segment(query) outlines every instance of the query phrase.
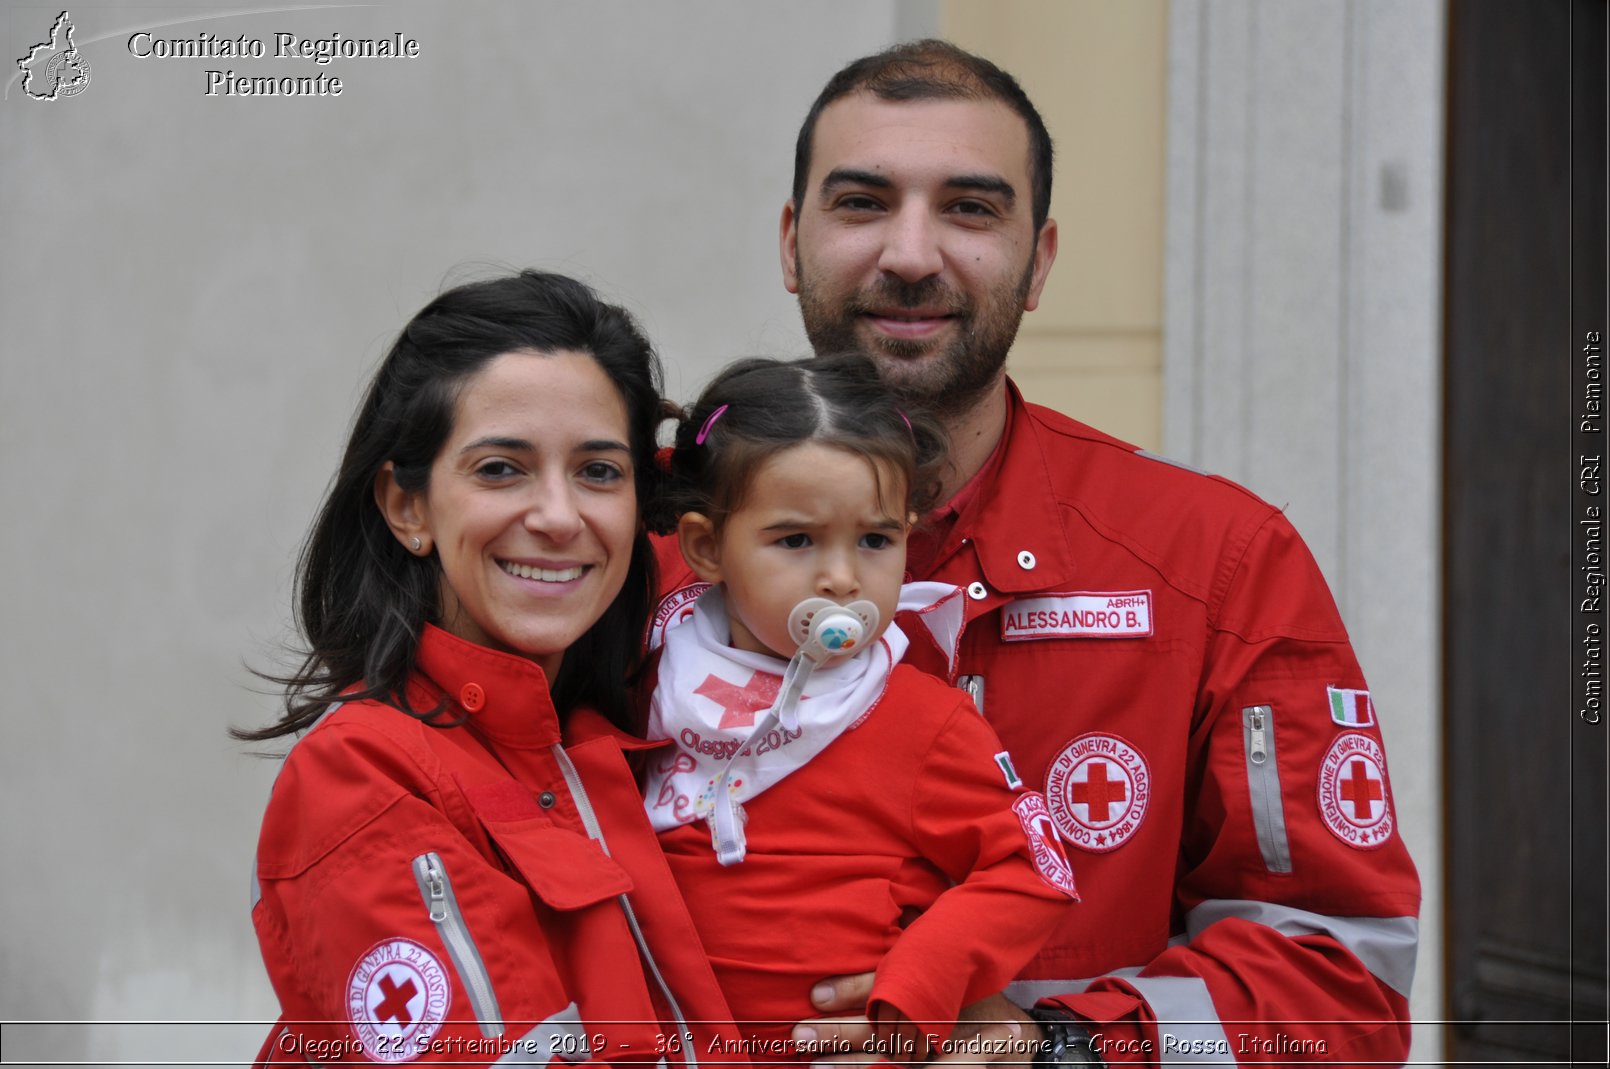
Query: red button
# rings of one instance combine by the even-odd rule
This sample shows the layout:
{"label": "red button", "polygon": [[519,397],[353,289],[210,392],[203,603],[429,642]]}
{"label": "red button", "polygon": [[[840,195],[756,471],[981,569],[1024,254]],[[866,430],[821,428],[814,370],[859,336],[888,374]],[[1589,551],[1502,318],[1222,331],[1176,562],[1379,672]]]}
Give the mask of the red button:
{"label": "red button", "polygon": [[479,684],[473,682],[465,684],[462,688],[459,695],[461,704],[466,711],[473,712],[479,711],[485,705],[485,692]]}

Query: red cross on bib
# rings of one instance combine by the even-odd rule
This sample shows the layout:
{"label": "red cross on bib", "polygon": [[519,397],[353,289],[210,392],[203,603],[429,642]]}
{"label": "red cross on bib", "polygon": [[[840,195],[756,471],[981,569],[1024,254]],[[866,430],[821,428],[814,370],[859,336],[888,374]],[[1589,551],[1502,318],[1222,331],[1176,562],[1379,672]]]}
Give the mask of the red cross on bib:
{"label": "red cross on bib", "polygon": [[723,729],[734,727],[753,727],[756,713],[769,709],[776,700],[780,691],[782,676],[756,671],[742,688],[712,673],[693,692],[712,701],[723,708],[723,716],[718,726]]}

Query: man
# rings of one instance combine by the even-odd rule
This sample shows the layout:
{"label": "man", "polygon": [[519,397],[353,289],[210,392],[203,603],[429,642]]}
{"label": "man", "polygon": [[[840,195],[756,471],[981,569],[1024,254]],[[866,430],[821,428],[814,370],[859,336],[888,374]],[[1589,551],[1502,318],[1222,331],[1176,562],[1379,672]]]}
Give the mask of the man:
{"label": "man", "polygon": [[[851,63],[826,85],[799,133],[793,194],[781,217],[782,268],[816,350],[862,350],[909,403],[935,409],[951,434],[954,462],[938,509],[911,539],[911,576],[956,584],[968,593],[968,623],[955,684],[967,688],[1008,747],[1015,776],[1044,793],[1075,868],[1083,900],[1006,995],[1041,1023],[1051,1062],[1403,1061],[1408,1049],[1407,1001],[1417,940],[1418,880],[1397,829],[1375,710],[1333,602],[1309,553],[1280,512],[1230,482],[1184,470],[1055,413],[1025,403],[1003,370],[1022,312],[1035,309],[1058,248],[1050,218],[1051,144],[1038,114],[1012,78],[988,62],[939,41],[920,41]],[[864,978],[842,978],[818,1003],[825,1011],[851,1011],[865,995]],[[913,648],[915,663],[947,676],[942,658]],[[668,590],[691,580],[670,568]],[[856,1034],[840,1023],[818,1033]]]}

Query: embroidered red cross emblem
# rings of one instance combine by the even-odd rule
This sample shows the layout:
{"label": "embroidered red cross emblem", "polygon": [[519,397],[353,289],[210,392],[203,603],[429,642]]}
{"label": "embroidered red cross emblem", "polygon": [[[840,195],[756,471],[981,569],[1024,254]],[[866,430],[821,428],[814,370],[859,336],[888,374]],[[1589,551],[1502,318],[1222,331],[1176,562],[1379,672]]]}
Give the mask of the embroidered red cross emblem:
{"label": "embroidered red cross emblem", "polygon": [[1350,764],[1350,776],[1341,783],[1340,794],[1344,801],[1352,803],[1354,816],[1358,820],[1368,820],[1372,812],[1372,802],[1383,797],[1380,781],[1369,776],[1367,762],[1355,758]]}
{"label": "embroidered red cross emblem", "polygon": [[707,677],[694,692],[713,701],[722,707],[723,715],[718,727],[723,728],[753,726],[756,713],[769,709],[776,700],[780,691],[782,676],[756,671],[742,688],[713,674]]}
{"label": "embroidered red cross emblem", "polygon": [[1107,779],[1107,765],[1106,761],[1097,760],[1090,763],[1088,777],[1085,782],[1076,782],[1071,785],[1071,797],[1074,803],[1087,805],[1089,809],[1089,819],[1096,823],[1103,823],[1109,820],[1109,805],[1127,800],[1127,783],[1122,779],[1111,781]]}
{"label": "embroidered red cross emblem", "polygon": [[411,978],[406,978],[400,987],[395,984],[389,975],[382,975],[378,981],[379,989],[385,997],[374,1009],[375,1020],[380,1023],[395,1019],[401,1027],[406,1028],[413,1022],[412,1014],[407,1009],[408,1002],[418,994],[418,989]]}

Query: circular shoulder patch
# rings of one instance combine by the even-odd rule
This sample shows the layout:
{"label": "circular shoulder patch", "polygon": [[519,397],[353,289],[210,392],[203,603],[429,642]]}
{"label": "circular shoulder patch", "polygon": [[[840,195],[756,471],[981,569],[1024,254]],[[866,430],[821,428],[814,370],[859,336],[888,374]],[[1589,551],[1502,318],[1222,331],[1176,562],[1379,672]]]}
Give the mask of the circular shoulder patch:
{"label": "circular shoulder patch", "polygon": [[411,940],[398,938],[379,942],[360,958],[349,977],[346,994],[348,1016],[366,1055],[374,1061],[393,1063],[411,1061],[424,1053],[427,1044],[444,1023],[451,1000],[452,984],[439,959],[427,948]]}
{"label": "circular shoulder patch", "polygon": [[684,622],[692,615],[694,602],[713,584],[705,582],[696,582],[671,593],[661,599],[652,617],[649,632],[649,650],[657,649],[663,643],[666,630]]}
{"label": "circular shoulder patch", "polygon": [[1345,843],[1359,849],[1377,849],[1390,838],[1394,828],[1382,747],[1372,736],[1356,732],[1346,732],[1337,737],[1325,755],[1318,778],[1318,803],[1323,820],[1332,833]]}
{"label": "circular shoulder patch", "polygon": [[1038,792],[1026,791],[1019,795],[1011,807],[1018,816],[1029,846],[1034,866],[1044,882],[1078,902],[1080,896],[1076,889],[1073,870],[1062,848],[1059,834],[1049,812],[1045,797]]}
{"label": "circular shoulder patch", "polygon": [[1053,818],[1066,841],[1083,850],[1100,853],[1113,850],[1132,838],[1145,816],[1150,797],[1150,770],[1139,750],[1116,735],[1093,733],[1073,738],[1051,762],[1046,772],[1045,791]]}

